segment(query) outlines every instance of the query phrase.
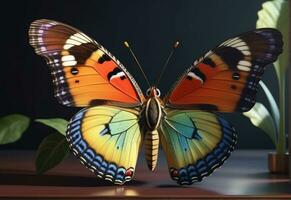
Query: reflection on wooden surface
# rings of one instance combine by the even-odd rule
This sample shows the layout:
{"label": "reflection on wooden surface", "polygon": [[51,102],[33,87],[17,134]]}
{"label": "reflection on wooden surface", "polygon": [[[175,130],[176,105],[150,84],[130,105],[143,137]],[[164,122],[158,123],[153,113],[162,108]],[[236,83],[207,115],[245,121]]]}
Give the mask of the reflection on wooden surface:
{"label": "reflection on wooden surface", "polygon": [[34,170],[34,152],[6,151],[0,152],[0,197],[10,197],[14,199],[22,197],[31,198],[83,198],[101,198],[99,199],[110,198],[154,198],[158,199],[165,198],[183,199],[192,198],[202,198],[211,199],[224,198],[228,199],[238,198],[243,199],[249,197],[264,198],[291,198],[291,187],[287,176],[269,175],[267,169],[267,151],[235,151],[223,167],[215,171],[213,175],[203,180],[203,182],[194,184],[191,186],[180,186],[173,182],[168,175],[167,166],[163,156],[160,156],[157,170],[153,172],[148,171],[143,157],[139,161],[135,180],[123,186],[116,186],[98,179],[88,170],[83,167],[75,158],[71,157],[54,169],[44,175],[35,175]]}

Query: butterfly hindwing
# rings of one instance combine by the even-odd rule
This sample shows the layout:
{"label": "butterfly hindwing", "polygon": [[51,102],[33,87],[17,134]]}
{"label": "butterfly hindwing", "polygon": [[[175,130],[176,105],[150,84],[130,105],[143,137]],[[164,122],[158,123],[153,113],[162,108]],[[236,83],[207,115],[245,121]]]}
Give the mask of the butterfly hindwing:
{"label": "butterfly hindwing", "polygon": [[59,102],[68,106],[73,106],[82,107],[95,104],[99,101],[115,101],[127,104],[140,104],[144,98],[138,85],[122,64],[109,52],[101,45],[80,31],[68,25],[59,22],[48,20],[36,20],[31,25],[29,31],[29,37],[30,43],[35,49],[36,53],[44,57],[50,67],[55,89],[55,95]]}
{"label": "butterfly hindwing", "polygon": [[223,112],[243,112],[248,110],[255,104],[255,96],[259,82],[267,64],[274,62],[282,51],[282,36],[280,32],[275,29],[265,28],[248,32],[228,40],[207,53],[193,64],[175,85],[165,99],[166,105],[173,108],[181,108],[198,109]]}
{"label": "butterfly hindwing", "polygon": [[87,108],[82,110],[72,118],[69,124],[66,136],[70,147],[73,153],[79,158],[81,162],[91,170],[99,177],[103,179],[108,180],[116,184],[122,184],[127,181],[129,181],[133,178],[138,155],[143,136],[140,131],[139,124],[139,115],[137,111],[132,109],[125,109],[109,106],[93,106],[95,107]]}
{"label": "butterfly hindwing", "polygon": [[163,149],[166,155],[169,168],[169,172],[173,180],[177,181],[178,184],[191,184],[194,182],[200,181],[205,177],[209,175],[217,168],[222,165],[224,161],[228,158],[236,143],[237,137],[233,128],[226,120],[216,114],[199,110],[178,110],[168,109],[161,126],[160,135]]}

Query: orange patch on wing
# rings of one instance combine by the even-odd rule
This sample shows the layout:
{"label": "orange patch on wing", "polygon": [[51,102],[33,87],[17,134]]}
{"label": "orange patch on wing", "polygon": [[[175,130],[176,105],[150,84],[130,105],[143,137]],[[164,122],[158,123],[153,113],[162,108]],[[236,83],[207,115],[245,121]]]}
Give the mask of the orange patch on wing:
{"label": "orange patch on wing", "polygon": [[[170,101],[173,102],[177,101],[180,98],[186,95],[190,94],[198,89],[202,87],[203,83],[200,80],[193,78],[191,80],[187,79],[183,79],[176,87],[172,94],[171,95]],[[207,79],[212,77],[216,74],[217,74],[219,70],[221,70],[219,67],[213,68],[203,63],[199,63],[198,65],[197,63],[197,67],[207,78]]]}
{"label": "orange patch on wing", "polygon": [[[91,100],[98,99],[112,100],[121,102],[130,103],[137,103],[137,96],[133,97],[126,93],[121,91],[112,85],[112,81],[110,85],[108,78],[107,80],[101,75],[103,74],[96,73],[96,67],[81,66],[76,67],[68,67],[64,68],[64,70],[68,85],[70,93],[74,99],[74,103],[79,106],[83,105],[87,105]],[[78,71],[75,75],[71,72],[73,68]],[[127,80],[120,80],[123,82],[128,82],[128,84],[132,84]],[[131,93],[135,93],[132,87]],[[113,69],[113,64],[109,64]],[[100,70],[100,65],[99,68]]]}
{"label": "orange patch on wing", "polygon": [[[75,88],[71,90],[72,96],[74,97],[75,103],[79,105],[83,105],[88,104],[88,99],[92,99],[92,100],[96,99],[100,99],[111,100],[122,102],[134,103],[135,101],[131,98],[118,90],[109,84],[106,84],[102,85],[88,86],[80,88]],[[96,91],[97,90],[100,92],[96,93]]]}
{"label": "orange patch on wing", "polygon": [[240,76],[239,80],[234,80],[232,77],[234,72],[227,70],[218,73],[213,79],[209,80],[203,85],[201,85],[201,82],[196,79],[189,80],[185,79],[179,84],[169,99],[171,104],[176,105],[190,105],[209,104],[218,106],[218,109],[221,110],[234,111],[241,97],[241,94],[245,86],[248,74],[245,72],[240,72]]}
{"label": "orange patch on wing", "polygon": [[111,80],[108,80],[108,74],[114,70],[117,66],[117,65],[114,61],[110,60],[112,61],[107,61],[102,64],[96,63],[94,66],[97,71],[100,72],[101,76],[105,77],[112,85],[122,91],[127,95],[131,97],[136,100],[135,102],[139,100],[139,97],[137,93],[129,79],[124,73],[125,79],[121,79],[120,77],[115,78]]}

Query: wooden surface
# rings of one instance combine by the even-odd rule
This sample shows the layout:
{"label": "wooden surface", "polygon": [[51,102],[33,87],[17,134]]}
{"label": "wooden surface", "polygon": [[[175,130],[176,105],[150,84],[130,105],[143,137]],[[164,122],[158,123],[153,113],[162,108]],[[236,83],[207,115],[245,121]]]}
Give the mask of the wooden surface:
{"label": "wooden surface", "polygon": [[269,175],[267,169],[267,151],[235,151],[224,165],[210,176],[202,181],[191,186],[180,186],[171,180],[168,174],[166,163],[162,156],[159,157],[158,169],[154,172],[147,170],[143,156],[139,161],[135,180],[123,186],[115,186],[103,181],[96,179],[92,173],[81,165],[74,157],[70,157],[57,167],[44,175],[35,175],[34,170],[34,162],[35,152],[25,151],[0,151],[0,198],[33,198],[38,199],[43,198],[50,199],[54,198],[65,199],[73,198],[78,199],[108,199],[117,198],[115,199],[128,198],[133,199],[137,198],[146,199],[150,198],[161,199],[191,199],[195,198],[202,199],[236,199],[257,198],[265,199],[270,198],[285,199],[291,199],[291,186],[287,175]]}

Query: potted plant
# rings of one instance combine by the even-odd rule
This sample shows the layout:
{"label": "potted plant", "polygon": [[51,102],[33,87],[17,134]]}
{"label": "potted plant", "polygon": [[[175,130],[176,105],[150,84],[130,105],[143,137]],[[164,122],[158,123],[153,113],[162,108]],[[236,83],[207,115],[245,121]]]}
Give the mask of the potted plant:
{"label": "potted plant", "polygon": [[260,128],[270,137],[276,148],[276,152],[269,153],[268,160],[269,171],[272,173],[288,173],[288,157],[286,139],[286,72],[287,68],[290,64],[290,39],[289,32],[290,24],[289,26],[290,1],[286,0],[275,0],[271,1],[268,1],[262,4],[262,8],[258,13],[257,28],[270,27],[278,29],[282,33],[284,45],[283,46],[283,52],[274,64],[278,84],[279,98],[278,105],[268,87],[261,81],[260,84],[267,98],[270,109],[261,103],[256,103],[254,107],[249,111],[244,113],[250,120],[252,124]]}

